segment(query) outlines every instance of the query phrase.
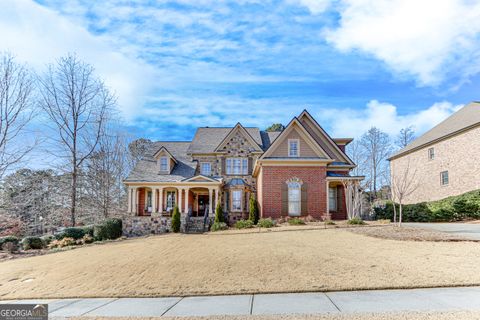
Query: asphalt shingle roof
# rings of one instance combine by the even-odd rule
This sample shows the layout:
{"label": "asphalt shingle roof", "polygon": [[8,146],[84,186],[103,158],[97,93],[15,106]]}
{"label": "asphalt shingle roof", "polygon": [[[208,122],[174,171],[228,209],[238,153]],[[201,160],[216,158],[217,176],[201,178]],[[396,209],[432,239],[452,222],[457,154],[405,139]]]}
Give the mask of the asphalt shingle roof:
{"label": "asphalt shingle roof", "polygon": [[480,102],[472,102],[462,108],[442,122],[412,142],[404,148],[400,150],[389,158],[392,159],[424,146],[437,140],[444,138],[464,129],[477,125],[480,125]]}
{"label": "asphalt shingle roof", "polygon": [[[197,129],[197,130],[190,146],[188,149],[188,153],[192,154],[199,153],[209,153],[213,152],[216,148],[230,132],[234,127],[201,127]],[[259,128],[245,127],[246,131],[250,134],[256,143],[262,146],[262,140]]]}

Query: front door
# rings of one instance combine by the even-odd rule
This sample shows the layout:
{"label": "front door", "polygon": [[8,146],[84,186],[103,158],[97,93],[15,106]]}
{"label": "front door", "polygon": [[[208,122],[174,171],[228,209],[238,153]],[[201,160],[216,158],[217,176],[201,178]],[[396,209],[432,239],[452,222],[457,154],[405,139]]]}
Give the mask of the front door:
{"label": "front door", "polygon": [[198,216],[204,216],[205,210],[208,208],[209,204],[209,196],[207,195],[198,195]]}

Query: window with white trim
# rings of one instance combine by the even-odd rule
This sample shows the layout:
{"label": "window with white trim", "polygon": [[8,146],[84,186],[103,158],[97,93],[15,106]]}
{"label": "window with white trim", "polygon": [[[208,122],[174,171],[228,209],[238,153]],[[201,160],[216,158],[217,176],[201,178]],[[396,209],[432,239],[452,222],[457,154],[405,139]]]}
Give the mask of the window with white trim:
{"label": "window with white trim", "polygon": [[207,162],[202,162],[200,165],[200,174],[207,176],[210,176],[211,174],[211,163]]}
{"label": "window with white trim", "polygon": [[448,185],[449,183],[449,178],[448,171],[444,171],[440,173],[441,183],[441,185]]}
{"label": "window with white trim", "polygon": [[337,211],[337,188],[335,187],[330,187],[329,190],[329,211]]}
{"label": "window with white trim", "polygon": [[168,211],[174,208],[176,201],[175,202],[176,192],[174,191],[167,191],[166,194],[166,201],[167,211]]}
{"label": "window with white trim", "polygon": [[299,139],[289,139],[288,142],[288,153],[289,157],[298,157],[299,155]]}
{"label": "window with white trim", "polygon": [[428,151],[428,156],[429,160],[433,160],[435,157],[435,152],[433,147],[431,148],[429,148]]}
{"label": "window with white trim", "polygon": [[300,216],[301,212],[301,183],[299,182],[289,182],[288,185],[288,212],[289,216]]}
{"label": "window with white trim", "polygon": [[242,209],[242,203],[241,205],[242,199],[242,190],[232,190],[231,195],[232,193],[232,211],[241,211]]}
{"label": "window with white trim", "polygon": [[168,159],[169,161],[168,157],[161,157],[160,160],[160,171],[168,171]]}
{"label": "window with white trim", "polygon": [[229,175],[247,175],[248,173],[248,158],[227,158],[226,161],[226,174]]}

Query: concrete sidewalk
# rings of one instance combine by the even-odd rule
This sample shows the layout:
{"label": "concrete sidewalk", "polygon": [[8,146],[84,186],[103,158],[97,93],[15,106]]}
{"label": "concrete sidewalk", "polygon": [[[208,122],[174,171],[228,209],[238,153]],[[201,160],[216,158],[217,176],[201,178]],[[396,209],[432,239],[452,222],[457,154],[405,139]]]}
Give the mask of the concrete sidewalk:
{"label": "concrete sidewalk", "polygon": [[442,288],[422,289],[354,291],[319,293],[256,294],[248,295],[156,298],[118,298],[42,300],[27,300],[1,301],[0,303],[49,303],[49,317],[92,316],[100,316],[111,317],[115,316],[144,317],[179,316],[247,315],[298,314],[353,313],[404,311],[441,311],[480,310],[480,287],[462,287],[458,288]]}
{"label": "concrete sidewalk", "polygon": [[411,227],[417,227],[421,228],[430,229],[455,235],[468,239],[475,240],[480,240],[480,223],[463,223],[455,222],[453,223],[403,223],[403,225]]}

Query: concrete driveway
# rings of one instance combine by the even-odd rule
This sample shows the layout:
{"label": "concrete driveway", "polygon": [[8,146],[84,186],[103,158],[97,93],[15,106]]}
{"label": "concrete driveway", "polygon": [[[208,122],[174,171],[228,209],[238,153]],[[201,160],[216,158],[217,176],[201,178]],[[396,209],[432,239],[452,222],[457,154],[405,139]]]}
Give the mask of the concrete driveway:
{"label": "concrete driveway", "polygon": [[413,227],[417,227],[427,229],[432,229],[438,231],[452,234],[469,239],[476,240],[480,240],[480,223],[404,223],[405,226]]}

